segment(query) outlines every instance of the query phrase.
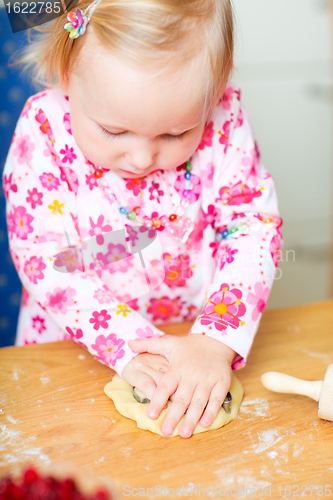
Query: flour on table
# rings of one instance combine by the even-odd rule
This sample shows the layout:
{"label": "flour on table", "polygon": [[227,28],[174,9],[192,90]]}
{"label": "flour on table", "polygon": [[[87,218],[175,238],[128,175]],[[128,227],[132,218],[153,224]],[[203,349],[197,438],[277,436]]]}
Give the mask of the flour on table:
{"label": "flour on table", "polygon": [[46,384],[50,382],[52,380],[47,376],[42,376],[41,375],[40,380],[43,384]]}

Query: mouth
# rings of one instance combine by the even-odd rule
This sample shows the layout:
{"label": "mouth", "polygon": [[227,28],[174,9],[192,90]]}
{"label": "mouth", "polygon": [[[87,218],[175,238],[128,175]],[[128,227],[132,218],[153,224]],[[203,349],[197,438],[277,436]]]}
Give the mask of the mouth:
{"label": "mouth", "polygon": [[142,177],[146,177],[146,176],[156,172],[160,169],[152,170],[154,171],[143,173],[145,172],[137,172],[139,173],[123,170],[125,169],[119,169],[119,171],[125,173],[123,174],[128,174],[137,176]]}

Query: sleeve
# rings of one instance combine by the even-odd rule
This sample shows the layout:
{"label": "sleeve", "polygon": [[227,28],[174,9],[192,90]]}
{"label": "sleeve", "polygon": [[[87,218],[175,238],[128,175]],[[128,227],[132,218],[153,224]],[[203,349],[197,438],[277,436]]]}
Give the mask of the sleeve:
{"label": "sleeve", "polygon": [[78,232],[76,222],[79,215],[75,193],[75,185],[77,177],[72,169],[61,169],[54,146],[54,137],[48,121],[37,118],[32,111],[27,115],[21,116],[17,124],[5,165],[3,176],[6,200],[6,211],[10,251],[16,268],[22,283],[30,295],[46,312],[63,331],[84,347],[101,362],[109,366],[121,375],[124,367],[136,354],[128,347],[128,341],[137,338],[159,336],[164,334],[127,304],[120,304],[116,297],[100,278],[100,272],[92,266],[85,268],[83,251],[87,244]]}
{"label": "sleeve", "polygon": [[279,216],[274,180],[261,163],[258,147],[253,137],[247,114],[240,102],[240,91],[234,87],[219,104],[214,122],[216,144],[213,153],[214,175],[213,180],[215,204],[215,231],[216,241],[212,243],[215,268],[213,279],[206,292],[206,299],[203,309],[196,319],[189,333],[199,333],[217,339],[232,348],[236,353],[232,366],[234,370],[245,366],[265,306],[276,275],[282,238],[280,227],[282,222]]}

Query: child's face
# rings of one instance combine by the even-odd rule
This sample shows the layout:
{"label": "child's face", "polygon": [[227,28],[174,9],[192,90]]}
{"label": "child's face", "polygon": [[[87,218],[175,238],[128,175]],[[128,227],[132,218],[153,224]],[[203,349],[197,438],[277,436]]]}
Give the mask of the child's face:
{"label": "child's face", "polygon": [[69,74],[69,83],[62,88],[69,97],[72,132],[76,142],[86,157],[95,164],[114,171],[120,176],[126,178],[138,178],[160,169],[172,169],[185,162],[194,153],[200,142],[206,119],[204,112],[204,71],[184,66],[162,73],[158,76],[148,70],[135,67],[103,48],[97,40],[92,29],[88,29],[82,38],[83,46],[80,51],[78,70]]}

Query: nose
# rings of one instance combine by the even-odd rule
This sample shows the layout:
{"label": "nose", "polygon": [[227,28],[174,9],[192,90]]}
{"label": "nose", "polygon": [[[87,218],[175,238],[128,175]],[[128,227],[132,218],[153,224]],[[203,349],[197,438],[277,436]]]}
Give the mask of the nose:
{"label": "nose", "polygon": [[130,151],[125,154],[125,157],[128,163],[134,170],[139,171],[143,171],[149,169],[155,163],[156,153],[152,144],[147,141],[141,142],[133,145]]}

